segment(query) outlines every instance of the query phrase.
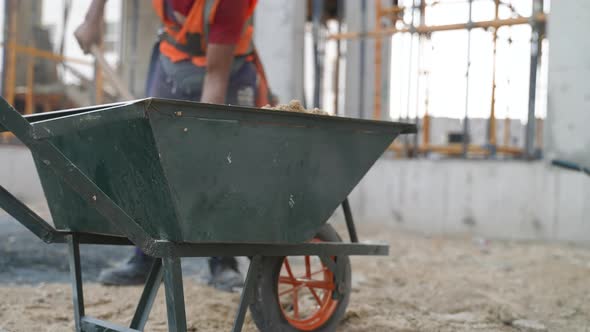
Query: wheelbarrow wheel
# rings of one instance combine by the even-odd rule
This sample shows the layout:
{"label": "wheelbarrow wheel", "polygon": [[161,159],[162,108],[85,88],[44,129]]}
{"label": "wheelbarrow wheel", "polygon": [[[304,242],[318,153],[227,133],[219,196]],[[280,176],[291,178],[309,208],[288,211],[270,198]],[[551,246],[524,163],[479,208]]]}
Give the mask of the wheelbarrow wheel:
{"label": "wheelbarrow wheel", "polygon": [[[349,257],[344,256],[339,259],[344,259],[343,280],[338,296],[335,295],[336,287],[334,275],[321,261],[319,257],[311,256],[302,257],[264,257],[256,280],[254,301],[250,306],[252,317],[259,330],[263,332],[270,332],[283,331],[287,332],[300,331],[334,331],[345,313],[349,301],[351,284],[351,270]],[[310,242],[342,242],[341,238],[330,225],[325,225]]]}

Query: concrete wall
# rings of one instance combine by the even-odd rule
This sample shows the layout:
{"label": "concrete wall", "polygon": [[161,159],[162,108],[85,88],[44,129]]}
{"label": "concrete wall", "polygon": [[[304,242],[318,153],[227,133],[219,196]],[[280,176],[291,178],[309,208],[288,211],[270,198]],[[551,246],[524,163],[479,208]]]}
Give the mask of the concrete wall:
{"label": "concrete wall", "polygon": [[[584,242],[590,241],[590,220],[586,217],[590,212],[590,178],[579,173],[553,168],[542,162],[501,161],[425,160],[395,160],[386,155],[378,161],[352,193],[351,200],[354,216],[360,221],[359,228],[365,222],[377,222],[395,225],[407,229],[432,234],[472,233],[494,238],[550,240]],[[0,183],[37,212],[47,217],[47,206],[29,151],[22,147],[0,146]],[[334,217],[341,219],[339,210]]]}
{"label": "concrete wall", "polygon": [[590,76],[590,40],[587,36],[587,32],[590,28],[590,1],[551,1],[551,15],[548,24],[548,35],[550,47],[549,60],[548,95],[548,108],[546,138],[546,155],[552,158],[558,158],[574,161],[590,167],[590,131],[588,127],[590,120],[590,86],[587,81]]}
{"label": "concrete wall", "polygon": [[[121,33],[122,37],[121,48],[121,68],[122,78],[128,83],[133,75],[133,81],[130,86],[135,97],[140,98],[145,97],[145,84],[147,77],[152,48],[157,40],[157,32],[161,24],[152,6],[140,0],[138,6],[139,12],[136,13],[133,5],[135,0],[122,1],[122,18],[127,24],[123,25]],[[136,49],[134,53],[133,49],[133,27],[134,17],[138,18]]]}
{"label": "concrete wall", "polygon": [[550,240],[583,242],[590,241],[590,221],[587,217],[590,211],[590,178],[579,173],[553,168],[542,162],[507,161],[421,160],[395,160],[385,157],[378,161],[351,195],[351,203],[355,216],[363,222],[373,221],[397,225],[402,228],[431,234],[473,233],[494,238]]}

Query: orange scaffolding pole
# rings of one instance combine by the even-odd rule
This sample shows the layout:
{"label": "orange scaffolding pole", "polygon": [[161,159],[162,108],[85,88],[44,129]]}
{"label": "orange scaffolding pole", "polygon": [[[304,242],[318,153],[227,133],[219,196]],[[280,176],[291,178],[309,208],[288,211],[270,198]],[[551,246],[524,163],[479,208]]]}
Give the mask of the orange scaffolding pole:
{"label": "orange scaffolding pole", "polygon": [[33,97],[34,89],[34,65],[35,61],[33,56],[29,56],[27,60],[26,82],[25,101],[25,114],[32,114],[34,110],[34,95]]}
{"label": "orange scaffolding pole", "polygon": [[414,27],[397,28],[395,27],[382,29],[379,31],[370,31],[365,33],[361,32],[352,32],[328,35],[328,39],[348,39],[371,38],[376,38],[384,36],[392,35],[396,33],[401,33],[414,32],[422,34],[433,32],[459,30],[471,28],[471,29],[480,28],[498,28],[504,26],[508,26],[526,24],[530,24],[536,22],[543,23],[547,21],[547,15],[542,12],[531,17],[522,17],[474,22],[470,24],[466,23],[462,23],[434,26],[422,25]]}
{"label": "orange scaffolding pole", "polygon": [[[9,104],[14,104],[15,91],[16,71],[17,58],[16,55],[16,48],[15,48],[17,36],[17,11],[18,1],[14,0],[10,0],[8,3],[9,7],[9,12],[7,16],[8,24],[8,43],[9,47],[7,50],[6,72],[5,76],[4,97]],[[11,134],[8,131],[1,134],[2,141],[6,142]]]}
{"label": "orange scaffolding pole", "polygon": [[[99,104],[103,103],[104,95],[104,80],[103,67],[101,64],[101,58],[95,56],[94,65],[94,72],[95,94],[95,104]],[[101,40],[100,44],[95,46],[95,52],[100,55],[103,51],[103,41]],[[101,24],[104,24],[104,17],[101,21]]]}
{"label": "orange scaffolding pole", "polygon": [[430,117],[428,113],[425,113],[424,117],[423,118],[422,132],[423,140],[423,145],[429,145],[430,141]]}
{"label": "orange scaffolding pole", "polygon": [[52,52],[40,49],[33,47],[20,45],[16,43],[12,47],[10,44],[6,45],[4,43],[0,43],[0,47],[8,46],[8,49],[13,48],[17,54],[23,54],[31,56],[38,58],[41,58],[57,62],[65,62],[81,64],[86,65],[91,65],[94,63],[92,61],[81,58],[60,55]]}
{"label": "orange scaffolding pole", "polygon": [[5,87],[4,95],[6,100],[9,104],[14,104],[15,89],[17,57],[16,58],[17,28],[17,11],[18,1],[12,0],[9,2],[8,25],[8,45],[7,54]]}
{"label": "orange scaffolding pole", "polygon": [[503,144],[505,145],[509,145],[510,141],[510,129],[511,121],[507,113],[505,120],[504,121],[504,140]]}
{"label": "orange scaffolding pole", "polygon": [[[460,142],[447,145],[422,145],[417,148],[419,153],[430,152],[440,153],[442,154],[459,156],[463,154],[463,146]],[[497,146],[497,153],[517,156],[523,154],[523,150],[521,148],[508,146]],[[470,154],[489,155],[491,150],[481,146],[472,144],[467,146],[467,149]],[[397,153],[402,153],[405,149],[405,147],[398,143],[390,145],[388,149]]]}

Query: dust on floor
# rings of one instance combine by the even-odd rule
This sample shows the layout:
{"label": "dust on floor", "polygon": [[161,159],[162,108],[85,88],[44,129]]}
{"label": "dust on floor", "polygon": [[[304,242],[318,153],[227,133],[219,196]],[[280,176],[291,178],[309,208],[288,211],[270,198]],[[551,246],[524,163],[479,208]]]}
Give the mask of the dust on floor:
{"label": "dust on floor", "polygon": [[[590,249],[566,245],[482,240],[469,237],[429,237],[381,227],[363,227],[363,238],[388,242],[391,246],[390,257],[353,257],[353,291],[348,311],[338,331],[438,331],[590,331]],[[69,284],[53,283],[33,286],[0,286],[0,330],[13,331],[73,331],[71,293]],[[189,331],[230,331],[239,295],[218,292],[188,277],[185,290]],[[109,288],[90,283],[85,287],[86,313],[98,318],[123,323],[129,322],[141,290],[139,287]],[[146,331],[167,331],[163,292],[161,289]],[[257,331],[248,316],[244,331]]]}

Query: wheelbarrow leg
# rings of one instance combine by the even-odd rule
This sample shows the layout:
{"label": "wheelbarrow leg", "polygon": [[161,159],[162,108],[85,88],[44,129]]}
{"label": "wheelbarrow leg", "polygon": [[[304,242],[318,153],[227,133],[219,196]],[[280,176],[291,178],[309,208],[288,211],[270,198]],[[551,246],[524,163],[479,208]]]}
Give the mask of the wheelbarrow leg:
{"label": "wheelbarrow leg", "polygon": [[82,332],[81,321],[85,314],[84,309],[83,289],[82,280],[80,259],[79,244],[77,235],[73,234],[68,236],[67,239],[69,254],[69,261],[72,290],[73,304],[75,320],[75,330],[78,332]]}
{"label": "wheelbarrow leg", "polygon": [[237,314],[235,320],[232,332],[241,332],[244,323],[245,315],[254,295],[255,290],[254,287],[255,283],[256,275],[258,271],[261,259],[261,256],[254,256],[251,260],[248,270],[244,287],[241,296]]}
{"label": "wheelbarrow leg", "polygon": [[169,332],[186,332],[187,329],[185,308],[182,276],[181,261],[179,257],[163,257],[165,291]]}
{"label": "wheelbarrow leg", "polygon": [[346,198],[342,203],[342,207],[345,217],[346,224],[349,232],[350,240],[353,243],[358,243],[358,238],[355,225],[354,222],[348,198]]}
{"label": "wheelbarrow leg", "polygon": [[163,276],[162,259],[157,258],[154,262],[145,284],[145,286],[140,299],[133,318],[130,325],[130,328],[143,331],[148,320],[149,315],[161,284]]}

